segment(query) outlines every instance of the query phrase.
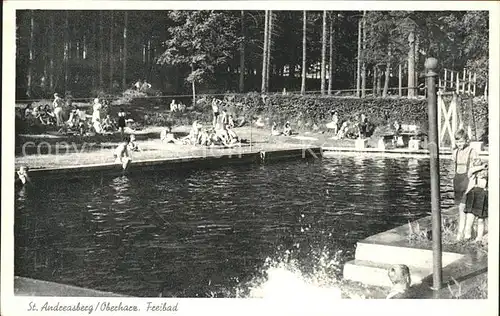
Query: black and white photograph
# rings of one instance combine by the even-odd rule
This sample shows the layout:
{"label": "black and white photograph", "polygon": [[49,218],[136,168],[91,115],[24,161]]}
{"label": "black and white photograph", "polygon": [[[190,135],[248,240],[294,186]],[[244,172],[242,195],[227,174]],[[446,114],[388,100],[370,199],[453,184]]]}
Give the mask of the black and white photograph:
{"label": "black and white photograph", "polygon": [[[362,307],[367,300],[380,302],[449,300],[468,301],[477,315],[494,315],[498,302],[498,176],[499,3],[493,2],[398,2],[381,4],[370,2],[257,2],[194,2],[130,1],[48,2],[8,1],[4,3],[2,142],[2,315],[37,314],[57,315],[187,313],[200,301],[224,311],[224,305],[238,302],[248,311],[264,302],[289,305],[273,313],[300,311],[336,313],[339,303]],[[400,313],[423,313],[400,304]],[[232,313],[246,313],[231,306]]]}

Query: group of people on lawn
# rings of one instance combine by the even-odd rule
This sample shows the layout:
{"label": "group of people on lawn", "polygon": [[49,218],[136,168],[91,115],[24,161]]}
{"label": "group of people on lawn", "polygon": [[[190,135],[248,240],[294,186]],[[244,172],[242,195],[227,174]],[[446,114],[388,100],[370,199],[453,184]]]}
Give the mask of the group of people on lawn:
{"label": "group of people on lawn", "polygon": [[[98,134],[111,133],[119,130],[123,135],[126,124],[126,114],[124,110],[120,109],[117,123],[108,113],[103,119],[102,114],[103,105],[98,98],[94,98],[92,106],[93,111],[92,115],[88,115],[86,111],[74,105],[70,99],[65,101],[58,93],[55,93],[52,105],[41,105],[34,107],[29,103],[24,110],[24,118],[30,126],[41,124],[45,126],[56,126],[60,128],[58,132],[65,133],[76,133],[82,135],[92,132]],[[65,121],[65,115],[69,110],[69,118]]]}
{"label": "group of people on lawn", "polygon": [[227,147],[241,144],[241,140],[235,132],[234,129],[235,125],[233,117],[225,108],[221,107],[222,101],[215,98],[212,102],[212,109],[213,117],[212,126],[204,128],[202,124],[198,121],[194,121],[191,127],[189,134],[183,138],[177,139],[170,133],[163,131],[160,136],[161,140],[178,144],[186,144],[207,146],[218,145],[226,146]]}
{"label": "group of people on lawn", "polygon": [[332,118],[330,122],[326,124],[326,127],[332,131],[336,139],[353,138],[365,138],[368,136],[369,128],[369,123],[367,118],[364,114],[360,114],[359,119],[353,119],[349,118],[340,124],[338,113],[337,111],[332,111]]}

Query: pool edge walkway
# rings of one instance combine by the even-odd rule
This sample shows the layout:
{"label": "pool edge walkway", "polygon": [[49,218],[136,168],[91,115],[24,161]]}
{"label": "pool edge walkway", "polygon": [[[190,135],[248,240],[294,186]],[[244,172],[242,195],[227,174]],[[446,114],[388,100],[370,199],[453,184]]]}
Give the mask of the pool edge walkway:
{"label": "pool edge walkway", "polygon": [[[323,152],[321,147],[301,146],[294,147],[296,148],[268,150],[259,150],[244,152],[232,152],[193,156],[162,158],[132,161],[125,173],[144,171],[148,169],[152,169],[159,166],[169,169],[181,167],[188,167],[211,166],[240,164],[263,163],[295,159],[322,158]],[[81,175],[87,172],[95,171],[117,173],[123,173],[122,165],[117,163],[110,162],[105,163],[80,165],[30,169],[30,178],[51,175],[77,174]]]}

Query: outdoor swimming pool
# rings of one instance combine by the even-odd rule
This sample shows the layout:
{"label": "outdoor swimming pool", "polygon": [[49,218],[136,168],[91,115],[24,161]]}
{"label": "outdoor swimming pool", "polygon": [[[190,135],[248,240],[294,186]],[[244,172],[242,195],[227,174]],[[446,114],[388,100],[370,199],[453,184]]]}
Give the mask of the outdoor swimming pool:
{"label": "outdoor swimming pool", "polygon": [[[340,156],[326,159],[257,165],[231,166],[208,170],[158,171],[129,176],[100,176],[76,180],[46,179],[16,193],[15,234],[15,275],[23,276],[134,296],[221,297],[249,296],[253,290],[264,283],[270,266],[290,261],[304,279],[316,278],[321,270],[332,283],[340,274],[342,263],[354,256],[355,244],[358,240],[426,215],[430,210],[429,159]],[[451,160],[441,160],[442,206],[451,206],[453,193],[450,175]]]}

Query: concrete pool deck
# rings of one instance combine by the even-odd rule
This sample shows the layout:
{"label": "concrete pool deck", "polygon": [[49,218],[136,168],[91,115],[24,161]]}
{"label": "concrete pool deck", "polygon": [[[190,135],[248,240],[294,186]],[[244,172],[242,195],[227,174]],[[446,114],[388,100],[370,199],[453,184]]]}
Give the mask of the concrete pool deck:
{"label": "concrete pool deck", "polygon": [[14,295],[19,296],[45,296],[68,297],[126,297],[126,296],[117,294],[110,292],[106,292],[85,288],[69,285],[23,277],[15,276],[14,279]]}
{"label": "concrete pool deck", "polygon": [[[158,169],[168,170],[184,168],[215,167],[227,165],[262,163],[269,163],[286,160],[309,159],[321,158],[323,153],[320,147],[302,147],[296,146],[296,148],[271,150],[251,150],[243,152],[237,149],[233,148],[224,153],[208,153],[204,155],[197,156],[179,157],[132,161],[125,173],[129,174]],[[30,170],[30,178],[38,178],[48,176],[57,176],[86,177],[92,172],[99,172],[109,174],[123,174],[122,165],[115,163],[103,163],[99,164],[91,164],[52,168],[39,168]]]}

